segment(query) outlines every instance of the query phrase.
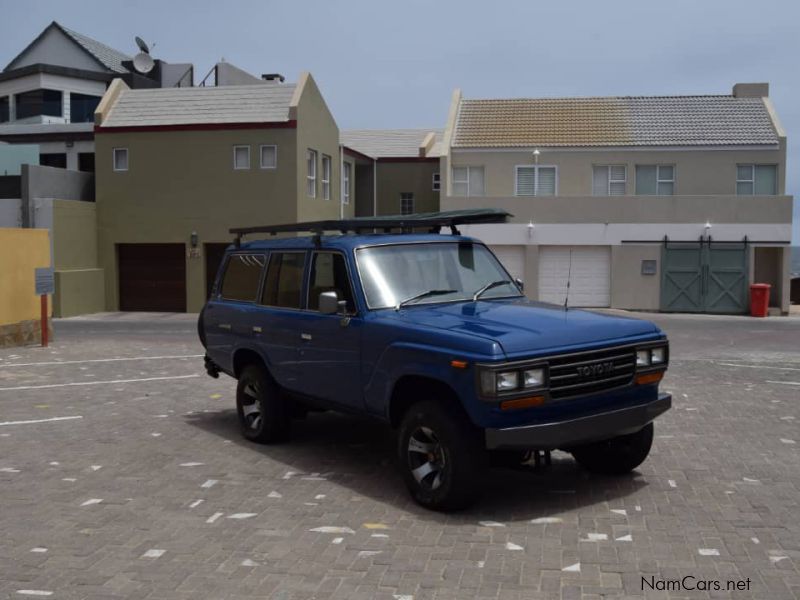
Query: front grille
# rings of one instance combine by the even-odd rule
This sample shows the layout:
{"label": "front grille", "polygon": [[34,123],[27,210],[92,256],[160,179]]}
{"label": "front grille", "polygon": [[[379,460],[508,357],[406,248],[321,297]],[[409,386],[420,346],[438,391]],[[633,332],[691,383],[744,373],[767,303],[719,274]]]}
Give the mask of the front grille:
{"label": "front grille", "polygon": [[576,396],[597,393],[629,384],[634,376],[636,364],[636,353],[634,347],[620,347],[579,353],[549,359],[549,378],[550,394],[552,399],[560,399]]}

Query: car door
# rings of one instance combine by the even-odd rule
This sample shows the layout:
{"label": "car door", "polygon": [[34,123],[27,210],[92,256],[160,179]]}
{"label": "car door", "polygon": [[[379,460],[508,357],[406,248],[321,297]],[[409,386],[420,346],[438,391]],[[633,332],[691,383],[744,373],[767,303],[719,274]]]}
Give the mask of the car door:
{"label": "car door", "polygon": [[252,335],[262,354],[267,358],[272,375],[281,386],[290,391],[300,391],[299,386],[302,377],[297,368],[298,354],[301,338],[301,329],[305,266],[307,255],[306,250],[273,250],[269,256],[267,271],[259,302],[258,311],[251,324]]}
{"label": "car door", "polygon": [[[341,252],[320,250],[312,253],[307,290],[307,305],[302,317],[298,358],[298,369],[301,375],[298,381],[300,391],[307,395],[333,402],[343,407],[363,409],[363,390],[361,382],[361,357],[360,350],[363,321],[356,311],[353,293],[352,279],[349,274],[345,257]],[[323,314],[319,312],[319,297],[321,293],[335,291],[340,301],[346,302],[346,308],[342,314]]]}
{"label": "car door", "polygon": [[256,302],[266,260],[266,254],[262,252],[239,252],[230,254],[225,262],[223,274],[214,293],[205,307],[204,316],[208,354],[214,362],[227,369],[232,370],[232,354],[239,347],[249,345],[251,334],[249,326],[256,310]]}

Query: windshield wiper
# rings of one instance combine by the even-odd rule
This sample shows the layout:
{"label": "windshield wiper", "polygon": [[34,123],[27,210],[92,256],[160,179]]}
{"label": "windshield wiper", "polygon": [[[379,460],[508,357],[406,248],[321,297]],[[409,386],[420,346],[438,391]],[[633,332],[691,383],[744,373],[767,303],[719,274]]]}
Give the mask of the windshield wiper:
{"label": "windshield wiper", "polygon": [[457,292],[457,290],[451,289],[433,289],[413,296],[404,300],[400,302],[395,306],[395,310],[398,310],[405,305],[411,302],[425,298],[435,296],[448,294]]}
{"label": "windshield wiper", "polygon": [[472,301],[475,302],[486,292],[494,288],[498,287],[502,285],[511,285],[513,282],[509,280],[499,280],[487,284],[475,292],[473,295]]}

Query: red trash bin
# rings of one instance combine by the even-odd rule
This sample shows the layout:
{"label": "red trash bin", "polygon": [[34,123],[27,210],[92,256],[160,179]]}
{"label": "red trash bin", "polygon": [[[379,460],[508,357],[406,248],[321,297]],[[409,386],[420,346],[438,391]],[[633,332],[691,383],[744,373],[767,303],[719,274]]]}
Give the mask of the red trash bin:
{"label": "red trash bin", "polygon": [[769,300],[771,285],[762,283],[750,284],[750,298],[751,316],[756,317],[766,317],[768,313]]}

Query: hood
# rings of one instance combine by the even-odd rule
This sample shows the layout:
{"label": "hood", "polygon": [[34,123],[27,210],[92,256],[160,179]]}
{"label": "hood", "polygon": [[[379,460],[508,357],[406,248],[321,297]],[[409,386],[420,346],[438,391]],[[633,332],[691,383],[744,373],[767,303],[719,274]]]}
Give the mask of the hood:
{"label": "hood", "polygon": [[600,314],[578,309],[565,310],[559,306],[523,299],[506,301],[500,300],[404,307],[399,312],[391,311],[392,317],[426,326],[496,340],[508,356],[525,356],[542,352],[567,351],[574,346],[582,348],[587,345],[601,346],[607,344],[633,342],[660,335],[660,329],[651,322],[633,318]]}

